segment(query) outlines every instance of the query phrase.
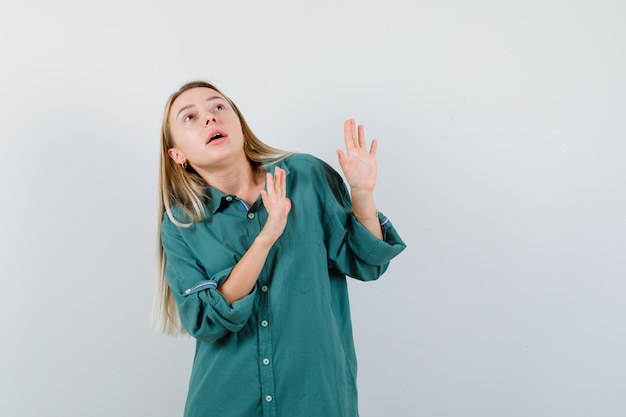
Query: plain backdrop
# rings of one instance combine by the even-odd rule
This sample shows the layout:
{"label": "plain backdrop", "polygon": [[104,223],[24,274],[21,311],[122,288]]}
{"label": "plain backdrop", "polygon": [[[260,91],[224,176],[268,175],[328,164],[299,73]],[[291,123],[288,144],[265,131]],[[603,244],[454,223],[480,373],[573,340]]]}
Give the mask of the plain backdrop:
{"label": "plain backdrop", "polygon": [[378,282],[349,284],[358,358],[361,416],[623,417],[626,413],[626,195],[626,5],[616,0],[436,1],[118,1],[6,1],[0,4],[1,229],[0,236],[0,415],[15,417],[181,416],[193,354],[193,339],[155,335],[149,324],[155,277],[157,180],[161,115],[167,96],[183,83],[198,78],[213,81],[236,102],[259,137],[278,148],[315,154],[338,168],[335,150],[343,146],[342,121],[352,117],[366,126],[366,137],[379,139],[378,207],[391,219],[409,246]]}

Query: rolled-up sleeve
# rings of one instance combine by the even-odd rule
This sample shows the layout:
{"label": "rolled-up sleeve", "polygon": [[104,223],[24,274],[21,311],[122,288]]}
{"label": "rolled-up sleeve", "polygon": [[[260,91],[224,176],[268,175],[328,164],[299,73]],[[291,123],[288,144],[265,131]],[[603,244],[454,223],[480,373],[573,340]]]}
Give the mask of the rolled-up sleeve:
{"label": "rolled-up sleeve", "polygon": [[228,277],[234,266],[233,265],[209,276],[194,256],[175,226],[166,217],[163,221],[161,233],[162,244],[166,255],[166,277],[172,293],[177,304],[180,318],[185,330],[193,337],[204,342],[212,343],[231,333],[235,333],[242,329],[251,316],[256,295],[256,288],[248,295],[230,305],[217,289]]}
{"label": "rolled-up sleeve", "polygon": [[363,226],[353,215],[349,217],[347,231],[348,246],[352,248],[352,252],[357,256],[365,263],[371,265],[380,265],[387,264],[396,256],[404,250],[406,246],[389,220],[383,214],[379,212],[379,218],[383,235],[383,239],[378,239]]}
{"label": "rolled-up sleeve", "polygon": [[328,167],[325,175],[327,192],[325,196],[324,225],[325,241],[331,266],[343,274],[364,281],[376,280],[386,271],[391,260],[404,250],[406,246],[389,220],[382,213],[378,214],[384,239],[379,239],[366,229],[352,214],[352,205],[350,197],[344,182],[337,172]]}

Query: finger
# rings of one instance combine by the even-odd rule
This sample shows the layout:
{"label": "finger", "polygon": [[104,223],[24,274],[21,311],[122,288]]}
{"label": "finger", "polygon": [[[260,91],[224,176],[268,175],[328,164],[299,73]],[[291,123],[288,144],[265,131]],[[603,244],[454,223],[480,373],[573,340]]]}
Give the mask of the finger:
{"label": "finger", "polygon": [[376,154],[377,147],[378,143],[376,139],[373,139],[371,144],[370,151],[369,150],[370,155],[375,156]]}
{"label": "finger", "polygon": [[282,175],[280,187],[281,189],[281,196],[284,198],[286,198],[286,174],[285,170],[281,169]]}
{"label": "finger", "polygon": [[343,168],[344,164],[347,160],[346,156],[342,150],[338,149],[337,151],[338,159],[339,163],[343,170]]}
{"label": "finger", "polygon": [[352,148],[353,149],[355,145],[354,124],[354,119],[349,119],[344,122],[344,141],[347,150],[349,154]]}
{"label": "finger", "polygon": [[284,197],[285,191],[285,172],[282,168],[276,167],[275,171],[276,183],[276,192],[279,197]]}
{"label": "finger", "polygon": [[365,149],[366,147],[364,131],[364,127],[363,125],[359,125],[358,128],[358,142],[359,146]]}

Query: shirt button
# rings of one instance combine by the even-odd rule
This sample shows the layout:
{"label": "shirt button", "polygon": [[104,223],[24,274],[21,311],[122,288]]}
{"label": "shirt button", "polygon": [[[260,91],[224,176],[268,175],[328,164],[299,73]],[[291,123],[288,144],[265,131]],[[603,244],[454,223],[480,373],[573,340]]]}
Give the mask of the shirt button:
{"label": "shirt button", "polygon": [[265,398],[265,399],[267,402],[271,402],[273,399],[271,395],[267,395]]}
{"label": "shirt button", "polygon": [[267,285],[263,285],[261,288],[262,293],[263,292],[267,292],[268,290],[268,289]]}
{"label": "shirt button", "polygon": [[255,214],[253,213],[248,213],[247,217],[250,219],[253,219],[255,216]]}
{"label": "shirt button", "polygon": [[269,324],[267,320],[263,320],[261,323],[262,328],[263,327],[267,327]]}
{"label": "shirt button", "polygon": [[262,359],[264,360],[262,361],[264,365],[269,365],[270,361],[269,359],[265,358],[266,359]]}
{"label": "shirt button", "polygon": [[227,202],[228,200],[229,202],[233,200],[233,197],[232,196],[228,196],[225,198]]}

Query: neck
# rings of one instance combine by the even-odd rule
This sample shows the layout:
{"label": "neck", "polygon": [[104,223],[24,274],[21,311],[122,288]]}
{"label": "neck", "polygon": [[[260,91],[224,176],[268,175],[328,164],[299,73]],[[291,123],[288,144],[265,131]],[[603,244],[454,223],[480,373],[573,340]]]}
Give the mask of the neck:
{"label": "neck", "polygon": [[231,194],[236,196],[251,204],[255,201],[265,184],[265,171],[252,165],[246,157],[245,162],[231,165],[218,170],[214,169],[209,171],[198,172],[208,184],[226,194]]}

